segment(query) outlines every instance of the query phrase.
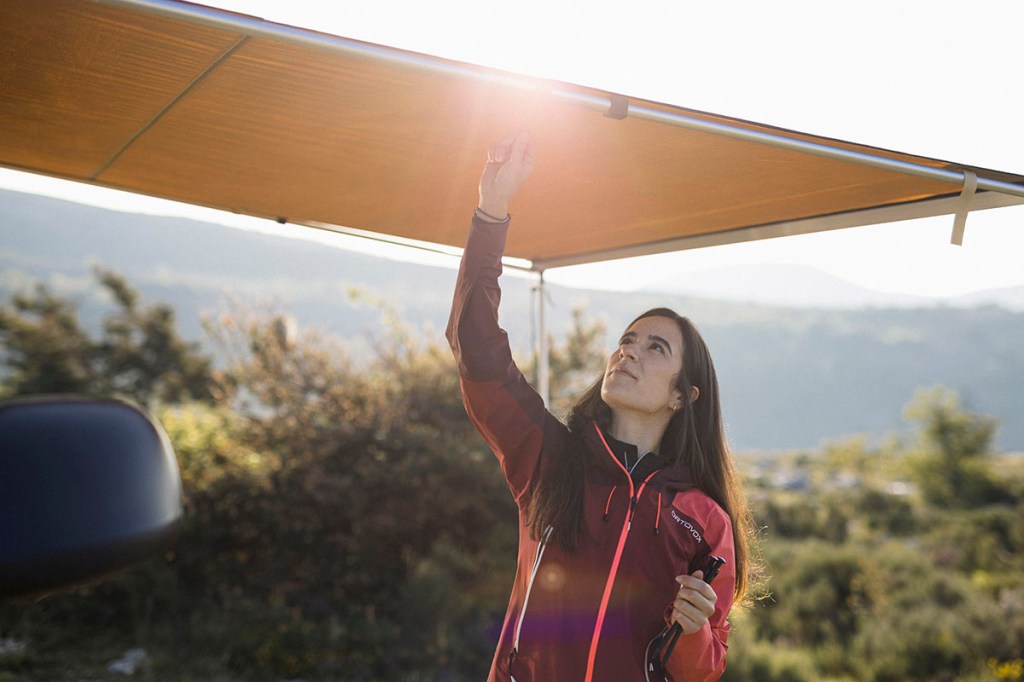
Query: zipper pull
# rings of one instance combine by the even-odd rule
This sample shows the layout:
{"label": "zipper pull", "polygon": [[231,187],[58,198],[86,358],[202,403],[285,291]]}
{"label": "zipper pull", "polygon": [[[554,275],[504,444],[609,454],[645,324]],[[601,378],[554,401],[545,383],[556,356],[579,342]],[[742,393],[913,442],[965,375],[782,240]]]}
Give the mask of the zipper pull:
{"label": "zipper pull", "polygon": [[627,533],[631,528],[631,524],[637,507],[638,499],[635,494],[630,501],[630,508],[629,519],[627,525]]}

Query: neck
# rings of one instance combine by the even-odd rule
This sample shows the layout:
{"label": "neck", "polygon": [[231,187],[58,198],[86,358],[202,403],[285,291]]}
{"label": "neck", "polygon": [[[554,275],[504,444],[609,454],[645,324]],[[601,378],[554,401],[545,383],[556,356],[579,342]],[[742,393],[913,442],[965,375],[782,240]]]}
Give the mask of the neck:
{"label": "neck", "polygon": [[649,415],[637,415],[613,410],[612,420],[609,430],[610,435],[618,440],[636,445],[638,449],[638,454],[642,455],[648,452],[658,452],[661,440],[671,417],[653,417]]}

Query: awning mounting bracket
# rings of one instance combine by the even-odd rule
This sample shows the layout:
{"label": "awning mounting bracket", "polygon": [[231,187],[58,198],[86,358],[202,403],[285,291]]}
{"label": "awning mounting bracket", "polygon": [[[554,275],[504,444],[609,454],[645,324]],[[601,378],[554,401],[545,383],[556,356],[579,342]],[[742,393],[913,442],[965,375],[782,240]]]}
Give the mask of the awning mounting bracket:
{"label": "awning mounting bracket", "polygon": [[963,240],[967,216],[969,212],[971,201],[977,189],[978,183],[977,175],[974,172],[965,170],[963,189],[960,195],[960,199],[955,213],[953,229],[951,237],[951,243],[960,246],[963,244]]}

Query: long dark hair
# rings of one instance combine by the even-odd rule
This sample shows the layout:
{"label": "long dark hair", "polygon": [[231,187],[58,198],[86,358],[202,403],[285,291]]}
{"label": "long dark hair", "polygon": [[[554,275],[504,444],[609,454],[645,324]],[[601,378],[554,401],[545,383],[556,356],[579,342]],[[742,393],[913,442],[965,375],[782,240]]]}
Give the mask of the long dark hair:
{"label": "long dark hair", "polygon": [[[661,439],[660,453],[672,453],[672,462],[685,462],[696,486],[720,505],[732,521],[736,568],[735,596],[738,603],[747,591],[753,523],[724,434],[717,377],[709,351],[700,334],[690,320],[667,308],[655,308],[640,315],[627,328],[646,317],[663,317],[675,321],[683,335],[683,365],[675,386],[684,397],[692,394],[692,386],[699,390],[696,401],[686,400],[684,406],[673,414]],[[545,473],[538,482],[532,498],[528,516],[532,536],[538,540],[548,527],[552,527],[552,539],[568,552],[577,552],[582,518],[584,488],[589,455],[582,445],[582,433],[596,421],[601,429],[607,431],[611,425],[612,410],[601,398],[602,377],[586,390],[569,413],[568,426],[572,436],[565,451],[554,455]]]}

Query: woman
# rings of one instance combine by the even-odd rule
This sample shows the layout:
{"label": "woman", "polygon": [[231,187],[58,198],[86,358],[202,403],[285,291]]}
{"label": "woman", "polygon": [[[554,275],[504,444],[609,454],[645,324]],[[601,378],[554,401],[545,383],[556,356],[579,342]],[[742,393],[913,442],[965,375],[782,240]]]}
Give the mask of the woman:
{"label": "woman", "polygon": [[[535,149],[527,134],[521,133],[492,146],[480,182],[480,199],[460,268],[447,335],[458,363],[467,412],[496,454],[519,510],[518,572],[488,679],[545,682],[659,680],[716,680],[724,671],[729,609],[746,591],[748,516],[724,440],[714,368],[705,345],[691,323],[667,309],[651,310],[632,322],[608,360],[605,373],[580,399],[564,425],[549,412],[512,361],[506,334],[498,325],[500,260],[509,223],[508,204],[534,167]],[[660,671],[652,643],[674,623],[683,631]],[[709,586],[700,569],[713,554],[725,559],[724,567]]]}

